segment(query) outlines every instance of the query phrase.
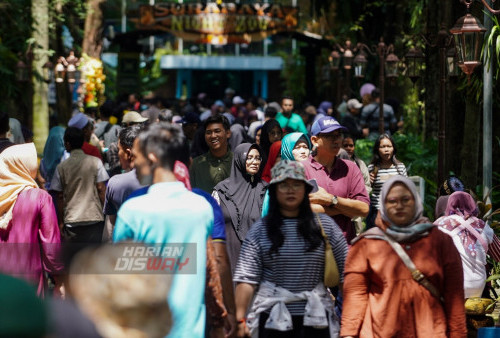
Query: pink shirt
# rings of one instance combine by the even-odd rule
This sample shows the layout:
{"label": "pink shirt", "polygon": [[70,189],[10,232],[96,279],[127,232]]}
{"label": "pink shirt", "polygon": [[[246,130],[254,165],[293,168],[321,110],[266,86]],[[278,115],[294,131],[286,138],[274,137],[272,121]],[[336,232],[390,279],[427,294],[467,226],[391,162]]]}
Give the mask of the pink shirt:
{"label": "pink shirt", "polygon": [[[360,170],[354,162],[337,158],[331,172],[328,172],[326,168],[311,157],[302,162],[306,170],[306,175],[308,179],[316,179],[318,186],[322,187],[329,193],[336,196],[361,201],[369,204],[370,200],[365,187],[363,176]],[[344,215],[337,215],[332,217],[343,231],[348,244],[356,235],[354,226],[350,218]]]}
{"label": "pink shirt", "polygon": [[59,257],[60,245],[60,234],[55,209],[51,197],[45,190],[33,188],[22,191],[18,196],[14,206],[12,219],[7,230],[0,230],[0,273],[8,274],[28,281],[37,286],[38,295],[43,296],[46,285],[44,277],[44,270],[51,274],[58,274],[64,269]]}

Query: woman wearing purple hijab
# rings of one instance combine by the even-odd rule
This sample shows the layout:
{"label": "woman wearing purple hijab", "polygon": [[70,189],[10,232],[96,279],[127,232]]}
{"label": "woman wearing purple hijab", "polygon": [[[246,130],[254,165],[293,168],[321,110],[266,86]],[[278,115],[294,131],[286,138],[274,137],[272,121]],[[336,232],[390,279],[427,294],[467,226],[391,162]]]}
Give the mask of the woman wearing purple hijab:
{"label": "woman wearing purple hijab", "polygon": [[434,223],[441,230],[451,236],[457,249],[461,256],[464,275],[464,284],[465,298],[476,297],[480,297],[483,291],[487,277],[486,272],[486,256],[489,244],[493,241],[493,231],[490,226],[478,217],[478,210],[475,202],[471,195],[465,192],[457,191],[450,195],[444,216],[437,219]]}

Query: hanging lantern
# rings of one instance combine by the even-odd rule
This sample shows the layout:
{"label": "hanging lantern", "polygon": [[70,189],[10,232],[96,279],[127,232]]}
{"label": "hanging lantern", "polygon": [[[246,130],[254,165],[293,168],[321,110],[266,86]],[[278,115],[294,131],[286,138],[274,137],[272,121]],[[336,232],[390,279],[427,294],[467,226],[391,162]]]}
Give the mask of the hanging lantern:
{"label": "hanging lantern", "polygon": [[411,80],[414,85],[420,77],[422,66],[424,60],[424,56],[422,52],[419,48],[412,47],[405,56],[406,61],[407,65],[407,75]]}
{"label": "hanging lantern", "polygon": [[460,74],[460,69],[458,65],[458,59],[455,47],[453,47],[448,49],[446,57],[446,64],[447,66],[448,76],[453,77],[459,76]]}
{"label": "hanging lantern", "polygon": [[344,53],[343,54],[344,65],[344,69],[351,69],[352,67],[354,57],[353,53],[351,49],[346,49]]}
{"label": "hanging lantern", "polygon": [[68,83],[75,83],[76,79],[76,68],[74,64],[70,63],[67,67],[67,75]]}
{"label": "hanging lantern", "polygon": [[340,62],[341,57],[338,51],[334,50],[335,51],[332,51],[329,57],[329,61],[331,69],[336,70],[340,69],[339,68]]}
{"label": "hanging lantern", "polygon": [[56,65],[54,70],[55,72],[55,80],[57,83],[61,83],[64,82],[65,68],[61,58],[58,61],[57,65]]}
{"label": "hanging lantern", "polygon": [[391,53],[386,57],[385,61],[385,65],[386,77],[391,78],[397,77],[398,75],[398,68],[399,60],[398,58],[395,54]]}
{"label": "hanging lantern", "polygon": [[354,63],[354,76],[357,78],[364,78],[366,74],[367,63],[368,63],[365,55],[363,51],[360,51],[356,56],[353,61]]}
{"label": "hanging lantern", "polygon": [[54,66],[52,62],[48,61],[42,66],[43,72],[44,81],[49,83],[53,81],[54,77]]}
{"label": "hanging lantern", "polygon": [[481,48],[484,34],[486,30],[476,17],[472,16],[469,12],[468,14],[458,19],[454,26],[449,32],[453,34],[458,58],[458,65],[467,76],[470,77],[476,67],[481,64],[480,57]]}
{"label": "hanging lantern", "polygon": [[27,64],[21,60],[20,59],[17,63],[16,68],[16,80],[19,82],[28,82],[29,80],[29,68]]}

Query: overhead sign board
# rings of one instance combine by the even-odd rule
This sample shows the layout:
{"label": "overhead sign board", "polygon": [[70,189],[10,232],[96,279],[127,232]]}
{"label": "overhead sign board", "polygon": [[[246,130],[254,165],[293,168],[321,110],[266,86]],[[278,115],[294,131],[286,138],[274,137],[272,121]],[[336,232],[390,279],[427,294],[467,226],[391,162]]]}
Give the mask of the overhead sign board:
{"label": "overhead sign board", "polygon": [[298,7],[284,6],[277,4],[262,3],[246,4],[224,3],[219,4],[213,3],[190,3],[186,4],[178,3],[161,3],[154,5],[141,5],[139,10],[140,16],[136,23],[138,29],[153,29],[164,30],[186,40],[201,43],[219,44],[236,43],[248,43],[262,40],[269,36],[280,32],[295,31],[298,25]]}

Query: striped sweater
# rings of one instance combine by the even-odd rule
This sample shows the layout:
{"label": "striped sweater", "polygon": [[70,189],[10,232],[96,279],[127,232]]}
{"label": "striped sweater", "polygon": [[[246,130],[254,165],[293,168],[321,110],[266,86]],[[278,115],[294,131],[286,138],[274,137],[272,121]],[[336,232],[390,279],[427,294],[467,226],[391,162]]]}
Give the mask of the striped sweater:
{"label": "striped sweater", "polygon": [[[391,177],[397,175],[407,176],[406,166],[402,163],[399,163],[397,166],[393,165],[389,168],[385,169],[379,168],[376,176],[372,184],[372,190],[370,198],[372,206],[380,209],[379,201],[379,197],[381,190],[383,184]],[[375,168],[373,164],[370,164],[368,167],[369,174],[373,172]]]}
{"label": "striped sweater", "polygon": [[[266,227],[263,220],[257,221],[250,229],[242,246],[233,279],[236,282],[242,282],[257,285],[264,281],[268,281],[295,293],[313,290],[323,278],[324,272],[324,253],[325,247],[323,242],[315,250],[307,251],[309,244],[299,235],[297,227],[298,220],[294,218],[284,218],[281,230],[284,236],[284,242],[277,253],[269,254],[272,244],[267,235]],[[325,232],[329,238],[342,282],[343,278],[344,264],[347,254],[347,244],[342,232],[335,222],[327,215],[321,213],[320,218]],[[306,301],[285,304],[292,315],[303,315]]]}

